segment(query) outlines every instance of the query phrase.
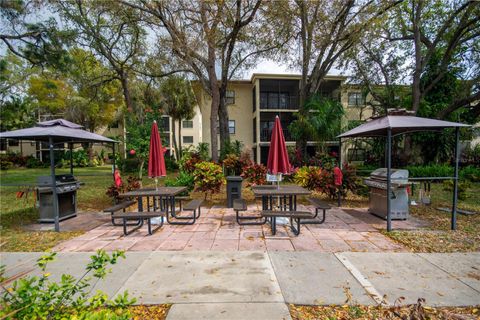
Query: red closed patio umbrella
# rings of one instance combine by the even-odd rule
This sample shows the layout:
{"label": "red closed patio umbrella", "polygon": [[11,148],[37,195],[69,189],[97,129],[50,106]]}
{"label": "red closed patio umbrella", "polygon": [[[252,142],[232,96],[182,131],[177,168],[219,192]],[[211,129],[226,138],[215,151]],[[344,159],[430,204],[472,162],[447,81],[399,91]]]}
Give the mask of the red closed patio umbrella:
{"label": "red closed patio umbrella", "polygon": [[282,128],[279,117],[276,115],[274,126],[272,132],[269,151],[267,164],[267,168],[270,173],[278,175],[282,174],[291,173],[291,166],[289,161],[288,154]]}
{"label": "red closed patio umbrella", "polygon": [[159,177],[166,176],[166,170],[164,156],[164,149],[162,146],[162,144],[156,120],[154,121],[152,127],[150,141],[149,155],[148,170],[148,176],[151,178],[155,178],[155,184],[157,189],[158,178]]}

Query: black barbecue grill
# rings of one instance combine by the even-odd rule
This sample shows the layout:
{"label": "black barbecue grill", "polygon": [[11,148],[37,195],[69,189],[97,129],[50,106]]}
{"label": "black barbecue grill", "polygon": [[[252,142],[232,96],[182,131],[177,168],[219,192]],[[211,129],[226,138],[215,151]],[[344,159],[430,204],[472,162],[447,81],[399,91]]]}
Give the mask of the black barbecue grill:
{"label": "black barbecue grill", "polygon": [[55,184],[52,183],[51,176],[40,176],[37,180],[38,187],[37,188],[37,205],[39,208],[40,217],[39,222],[50,223],[55,222],[55,218],[53,206],[54,194],[51,186],[55,186],[56,193],[58,201],[59,215],[59,221],[61,221],[76,216],[77,210],[77,203],[76,199],[77,195],[77,190],[80,186],[80,182],[71,174],[55,175]]}
{"label": "black barbecue grill", "polygon": [[[408,180],[408,170],[395,169],[391,169],[390,179],[391,183],[390,199],[391,203],[391,215],[392,219],[403,220],[408,218],[409,207],[408,206],[408,196],[407,187],[409,183]],[[366,185],[370,187],[369,212],[385,219],[387,218],[387,168],[381,168],[372,172],[369,178],[364,181]]]}

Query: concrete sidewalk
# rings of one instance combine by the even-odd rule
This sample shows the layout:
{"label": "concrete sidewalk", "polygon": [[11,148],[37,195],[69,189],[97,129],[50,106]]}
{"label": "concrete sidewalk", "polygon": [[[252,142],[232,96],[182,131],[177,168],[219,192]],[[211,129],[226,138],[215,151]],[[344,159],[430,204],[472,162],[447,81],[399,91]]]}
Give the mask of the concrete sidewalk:
{"label": "concrete sidewalk", "polygon": [[[287,304],[319,305],[326,304],[345,304],[347,293],[352,294],[352,303],[375,304],[386,297],[387,303],[393,304],[398,297],[406,297],[406,303],[415,303],[419,297],[424,298],[429,306],[453,306],[476,305],[480,304],[480,253],[436,254],[390,253],[374,253],[262,252],[251,251],[235,252],[222,252],[208,251],[186,252],[159,251],[155,252],[127,252],[127,259],[112,267],[112,272],[105,281],[99,282],[96,287],[113,296],[126,290],[141,304],[173,303],[167,319],[290,319]],[[48,271],[52,273],[52,279],[59,279],[61,273],[80,274],[92,253],[58,253],[58,259],[49,266]],[[39,272],[32,267],[41,253],[1,253],[0,263],[7,265],[6,276],[12,276],[19,274]]]}

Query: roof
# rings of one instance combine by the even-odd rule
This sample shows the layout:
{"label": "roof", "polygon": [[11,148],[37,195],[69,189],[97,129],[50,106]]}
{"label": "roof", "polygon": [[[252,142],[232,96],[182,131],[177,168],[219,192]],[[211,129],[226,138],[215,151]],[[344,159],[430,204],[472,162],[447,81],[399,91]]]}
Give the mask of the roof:
{"label": "roof", "polygon": [[0,139],[28,140],[48,142],[50,137],[53,138],[54,143],[76,143],[89,142],[112,143],[116,143],[116,141],[106,137],[84,130],[82,126],[63,119],[56,119],[37,123],[35,127],[23,129],[0,133]]}
{"label": "roof", "polygon": [[395,135],[409,132],[422,131],[432,131],[441,130],[445,128],[464,127],[471,127],[465,124],[445,121],[434,119],[413,116],[395,115],[390,115],[374,119],[361,125],[338,136],[339,138],[352,137],[362,137],[385,136],[387,135],[388,128],[392,129],[392,135]]}

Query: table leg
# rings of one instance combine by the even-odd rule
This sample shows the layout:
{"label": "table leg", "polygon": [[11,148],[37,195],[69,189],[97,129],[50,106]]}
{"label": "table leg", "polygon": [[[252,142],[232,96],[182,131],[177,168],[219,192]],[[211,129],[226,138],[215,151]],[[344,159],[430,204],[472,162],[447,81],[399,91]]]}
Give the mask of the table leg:
{"label": "table leg", "polygon": [[143,212],[143,198],[142,196],[138,196],[137,198],[138,206],[138,210],[139,212]]}

